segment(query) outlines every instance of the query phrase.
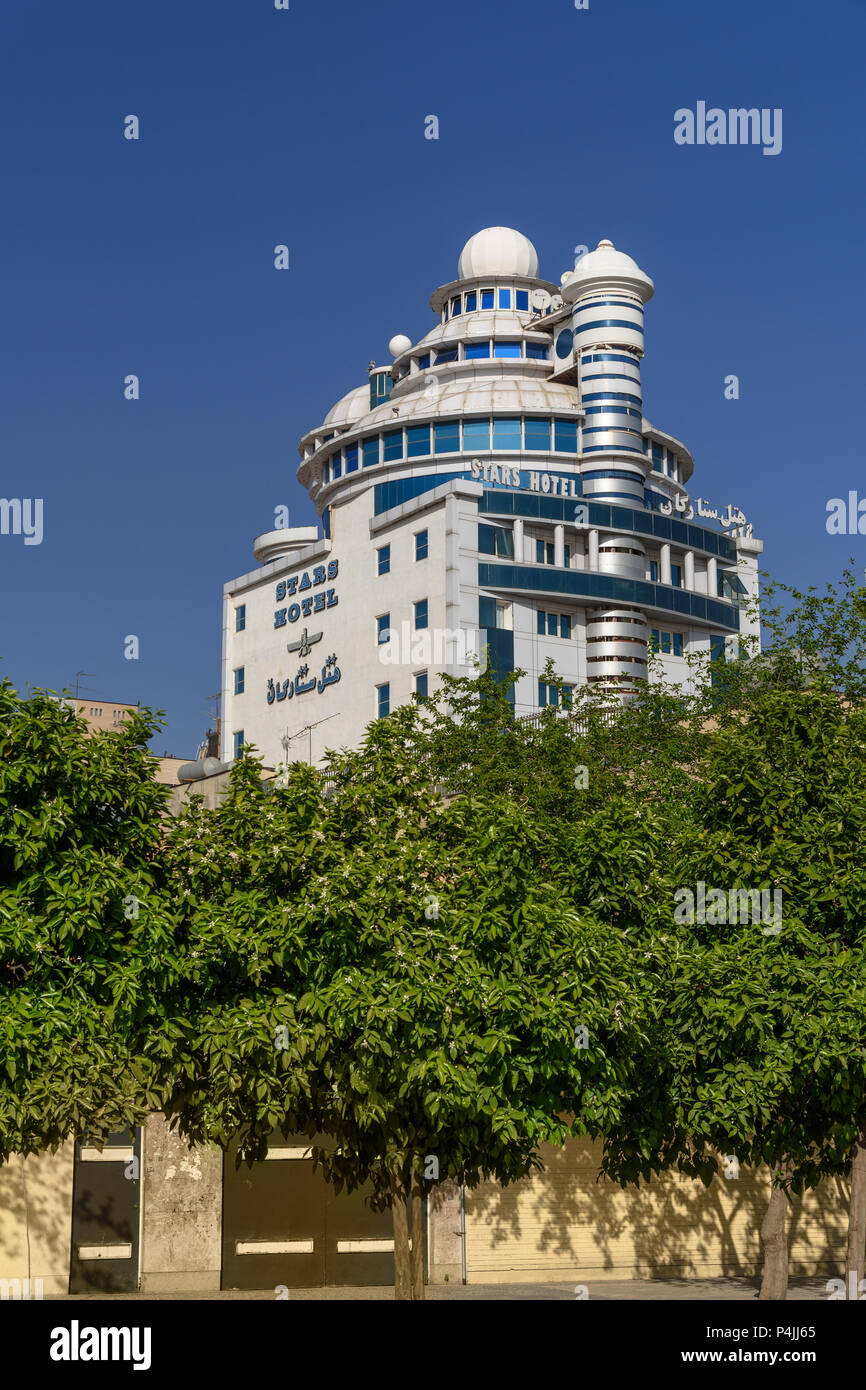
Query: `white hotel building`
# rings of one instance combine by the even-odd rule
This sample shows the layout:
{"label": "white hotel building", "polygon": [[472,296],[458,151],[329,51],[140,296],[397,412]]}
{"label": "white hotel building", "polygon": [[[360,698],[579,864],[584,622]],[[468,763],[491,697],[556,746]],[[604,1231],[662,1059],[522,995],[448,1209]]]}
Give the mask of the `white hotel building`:
{"label": "white hotel building", "polygon": [[267,532],[253,543],[258,568],[224,586],[222,758],[232,759],[243,743],[254,744],[268,765],[299,759],[319,763],[327,746],[358,745],[369,722],[419,693],[432,692],[442,670],[469,675],[465,651],[489,652],[494,671],[525,670],[514,690],[515,713],[529,716],[559,697],[540,677],[549,658],[568,687],[589,682],[622,694],[647,671],[648,646],[659,651],[667,676],[685,682],[689,651],[725,651],[745,627],[744,598],[757,593],[759,542],[740,512],[689,497],[693,460],[684,443],[649,423],[643,411],[644,306],[654,293],[653,281],[628,257],[604,240],[556,284],[538,278],[538,255],[529,240],[510,228],[487,228],[471,238],[460,255],[456,279],[433,292],[434,327],[416,342],[401,334],[391,340],[392,366],[376,367],[301,440],[299,476],[320,517],[320,525]]}

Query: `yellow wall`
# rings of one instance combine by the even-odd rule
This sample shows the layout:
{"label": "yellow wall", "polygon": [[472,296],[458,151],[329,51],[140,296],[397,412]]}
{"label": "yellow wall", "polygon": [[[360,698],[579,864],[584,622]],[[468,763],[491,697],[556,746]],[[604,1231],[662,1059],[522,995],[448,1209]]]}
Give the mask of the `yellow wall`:
{"label": "yellow wall", "polygon": [[74,1143],[69,1142],[54,1154],[46,1152],[24,1159],[16,1155],[0,1166],[0,1279],[42,1279],[44,1295],[68,1292],[69,1278]]}
{"label": "yellow wall", "polygon": [[[545,1148],[542,1153],[546,1171],[503,1189],[489,1182],[466,1194],[467,1278],[471,1283],[678,1277],[751,1276],[761,1272],[759,1231],[769,1192],[769,1174],[742,1168],[738,1180],[715,1179],[709,1189],[678,1174],[668,1174],[646,1186],[625,1191],[607,1180],[597,1181],[601,1146],[577,1139],[561,1149]],[[790,1274],[837,1276],[845,1264],[848,1186],[835,1180],[793,1202],[789,1217]]]}

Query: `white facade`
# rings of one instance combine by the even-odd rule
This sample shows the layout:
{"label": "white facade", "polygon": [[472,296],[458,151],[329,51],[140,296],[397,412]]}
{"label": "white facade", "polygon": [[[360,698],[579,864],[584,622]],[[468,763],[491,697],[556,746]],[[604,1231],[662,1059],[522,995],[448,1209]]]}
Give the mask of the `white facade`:
{"label": "white facade", "polygon": [[688,495],[693,462],[687,447],[644,417],[640,382],[644,307],[655,287],[635,262],[604,241],[555,284],[539,279],[536,249],[516,230],[490,227],[472,237],[460,256],[458,279],[435,291],[430,301],[438,322],[418,343],[403,334],[391,339],[392,367],[370,367],[369,382],[350,391],[301,442],[299,476],[320,515],[322,526],[272,531],[254,542],[258,568],[224,586],[222,758],[231,759],[242,743],[254,744],[268,765],[299,759],[320,763],[326,748],[358,745],[369,722],[427,688],[432,693],[440,672],[471,674],[471,654],[489,655],[495,671],[525,670],[515,689],[515,713],[528,716],[560,697],[539,678],[549,657],[568,686],[590,682],[621,697],[647,672],[648,642],[661,651],[665,674],[684,683],[689,651],[729,649],[746,622],[741,602],[757,591],[759,542],[737,509]]}

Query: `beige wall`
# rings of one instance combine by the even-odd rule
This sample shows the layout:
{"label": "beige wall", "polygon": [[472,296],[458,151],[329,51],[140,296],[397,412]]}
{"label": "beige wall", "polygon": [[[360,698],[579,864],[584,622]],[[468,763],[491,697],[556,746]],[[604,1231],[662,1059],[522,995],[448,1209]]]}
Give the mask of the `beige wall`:
{"label": "beige wall", "polygon": [[53,1154],[47,1152],[24,1159],[16,1155],[0,1166],[0,1279],[43,1280],[43,1295],[68,1293],[69,1279],[74,1144],[70,1141]]}
{"label": "beige wall", "polygon": [[[576,1139],[562,1149],[543,1149],[544,1172],[502,1189],[489,1182],[466,1194],[467,1232],[467,1279],[469,1283],[533,1281],[626,1279],[636,1277],[705,1277],[759,1274],[761,1265],[759,1227],[767,1206],[769,1175],[742,1168],[738,1180],[715,1179],[709,1189],[678,1174],[668,1174],[639,1189],[623,1190],[607,1180],[597,1181],[601,1146]],[[845,1263],[848,1186],[834,1180],[794,1201],[789,1218],[790,1274],[837,1276]]]}

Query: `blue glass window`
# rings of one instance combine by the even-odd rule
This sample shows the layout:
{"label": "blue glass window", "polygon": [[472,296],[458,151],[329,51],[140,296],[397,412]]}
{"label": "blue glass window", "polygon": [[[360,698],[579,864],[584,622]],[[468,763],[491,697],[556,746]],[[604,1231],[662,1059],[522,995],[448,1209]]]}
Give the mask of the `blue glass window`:
{"label": "blue glass window", "polygon": [[403,437],[402,430],[396,430],[398,431],[386,432],[383,437],[383,442],[384,446],[383,455],[385,461],[397,460],[403,458]]}
{"label": "blue glass window", "polygon": [[513,531],[507,528],[480,523],[478,527],[478,545],[480,553],[495,555],[501,558],[514,558],[514,544]]}
{"label": "blue glass window", "polygon": [[531,450],[550,452],[550,422],[546,419],[528,417],[525,421],[525,449]]}
{"label": "blue glass window", "polygon": [[650,582],[658,582],[659,576],[659,566],[657,561],[650,561],[649,568],[650,566]]}
{"label": "blue glass window", "polygon": [[429,368],[431,359],[430,354],[428,353],[418,357],[418,366],[419,370],[423,370]]}
{"label": "blue glass window", "polygon": [[467,344],[464,350],[464,355],[466,360],[474,360],[490,357],[490,345],[488,341],[483,343],[477,343]]}
{"label": "blue glass window", "polygon": [[244,692],[245,673],[244,667],[234,668],[234,694],[239,694]]}
{"label": "blue glass window", "polygon": [[377,717],[380,718],[386,717],[390,712],[390,687],[389,682],[377,687]]}
{"label": "blue glass window", "polygon": [[656,464],[661,465],[663,461],[664,453],[663,447],[653,442],[652,447],[652,457],[654,465]]}
{"label": "blue glass window", "polygon": [[505,341],[494,342],[494,358],[519,358],[521,355],[521,342]]}
{"label": "blue glass window", "polygon": [[546,613],[542,610],[537,610],[537,631],[539,635],[545,635],[546,631]]}
{"label": "blue glass window", "polygon": [[376,465],[380,462],[380,443],[378,435],[364,440],[363,445],[363,467],[365,468]]}
{"label": "blue glass window", "polygon": [[482,289],[481,294],[481,309],[494,309],[494,293],[493,289]]}
{"label": "blue glass window", "polygon": [[358,467],[359,450],[357,444],[347,447],[345,456],[346,458],[346,473],[356,471]]}
{"label": "blue glass window", "polygon": [[425,529],[415,534],[415,560],[418,561],[428,558],[428,531]]}
{"label": "blue glass window", "polygon": [[242,604],[237,607],[235,611],[236,622],[235,629],[237,632],[245,630],[246,622],[246,605]]}
{"label": "blue glass window", "polygon": [[682,657],[684,653],[683,637],[681,633],[673,633],[673,654],[677,656]]}
{"label": "blue glass window", "polygon": [[465,302],[465,308],[467,313],[475,311],[477,306],[477,295],[475,291],[466,293]]}
{"label": "blue glass window", "polygon": [[377,549],[377,572],[379,576],[390,572],[390,543]]}
{"label": "blue glass window", "polygon": [[464,447],[464,452],[471,452],[479,450],[486,451],[490,449],[490,422],[488,418],[484,420],[465,420],[463,425]]}
{"label": "blue glass window", "polygon": [[554,565],[554,546],[553,542],[545,542],[540,539],[536,539],[536,563]]}
{"label": "blue glass window", "polygon": [[244,731],[240,730],[233,733],[233,755],[236,760],[241,758],[242,754],[242,750],[244,743]]}
{"label": "blue glass window", "polygon": [[571,616],[567,614],[560,614],[560,638],[571,638]]}
{"label": "blue glass window", "polygon": [[419,698],[426,698],[428,695],[428,672],[423,672],[415,675],[415,695]]}
{"label": "blue glass window", "polygon": [[430,425],[409,427],[407,434],[407,458],[429,455],[431,451],[430,442]]}
{"label": "blue glass window", "polygon": [[390,635],[390,614],[384,614],[376,618],[377,642],[380,645],[388,642]]}
{"label": "blue glass window", "polygon": [[428,625],[428,601],[425,597],[425,599],[414,602],[414,626],[416,630],[426,629]]}
{"label": "blue glass window", "polygon": [[479,626],[482,628],[496,628],[496,599],[486,596],[479,596]]}
{"label": "blue glass window", "polygon": [[510,288],[500,288],[498,294],[498,305],[500,309],[509,309],[511,306],[511,292]]}
{"label": "blue glass window", "polygon": [[437,422],[434,426],[434,452],[438,454],[454,452],[459,452],[460,446],[460,429],[459,420]]}
{"label": "blue glass window", "polygon": [[493,450],[506,450],[519,451],[521,447],[521,423],[519,418],[493,418]]}
{"label": "blue glass window", "polygon": [[342,474],[342,468],[341,455],[338,454],[332,457],[330,473],[330,481],[338,479]]}
{"label": "blue glass window", "polygon": [[555,613],[547,613],[547,635],[556,637],[558,634],[558,615]]}
{"label": "blue glass window", "polygon": [[515,290],[515,307],[518,312],[524,312],[529,310],[529,294],[528,290]]}
{"label": "blue glass window", "polygon": [[682,569],[681,565],[671,564],[671,582],[674,587],[681,588],[682,586]]}
{"label": "blue glass window", "polygon": [[549,346],[541,343],[529,341],[525,345],[527,358],[537,360],[549,360],[550,354]]}
{"label": "blue glass window", "polygon": [[461,296],[455,296],[451,301],[450,311],[452,318],[461,314]]}
{"label": "blue glass window", "polygon": [[554,432],[555,439],[553,444],[556,452],[577,453],[577,422],[557,418],[554,423],[555,427]]}
{"label": "blue glass window", "polygon": [[445,350],[437,353],[435,360],[435,365],[441,365],[455,362],[458,358],[458,348],[454,348]]}

